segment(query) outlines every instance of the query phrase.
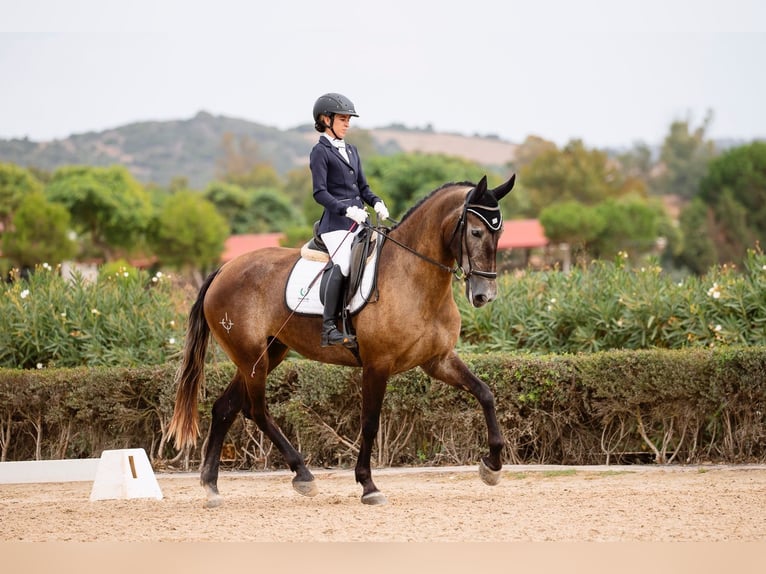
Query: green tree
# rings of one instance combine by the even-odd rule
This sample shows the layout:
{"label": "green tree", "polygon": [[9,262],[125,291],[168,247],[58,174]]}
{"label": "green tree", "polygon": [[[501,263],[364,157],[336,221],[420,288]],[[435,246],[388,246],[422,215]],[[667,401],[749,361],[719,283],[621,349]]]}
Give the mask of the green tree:
{"label": "green tree", "polygon": [[698,196],[688,204],[681,213],[679,219],[680,230],[683,238],[680,253],[677,258],[677,263],[686,267],[697,275],[702,275],[717,262],[718,256],[716,247],[712,238],[713,234],[712,227],[712,210]]}
{"label": "green tree", "polygon": [[141,244],[153,211],[149,195],[123,166],[114,166],[106,168],[97,167],[71,166],[57,169],[45,190],[48,199],[63,205],[68,209],[77,232],[88,236],[96,254],[107,260],[113,260],[120,250],[133,251]]}
{"label": "green tree", "polygon": [[251,227],[246,231],[256,233],[281,231],[290,226],[300,225],[304,223],[302,216],[292,205],[289,199],[277,189],[259,189],[252,193],[248,208],[252,222]]}
{"label": "green tree", "polygon": [[587,251],[592,242],[596,240],[604,229],[606,224],[601,213],[592,207],[573,200],[555,203],[543,209],[539,217],[540,223],[544,228],[546,237],[553,243],[564,243],[569,245],[574,256],[577,257]]}
{"label": "green tree", "polygon": [[706,172],[710,161],[715,155],[715,147],[713,142],[705,139],[708,127],[712,120],[712,113],[709,112],[702,125],[691,131],[688,121],[676,121],[671,124],[668,134],[663,143],[660,156],[663,172],[657,183],[658,192],[662,194],[674,194],[688,200],[696,196],[699,190],[700,183]]}
{"label": "green tree", "polygon": [[616,162],[612,161],[605,152],[586,148],[581,140],[572,140],[564,149],[546,148],[533,160],[520,170],[520,179],[528,192],[533,215],[540,213],[544,208],[557,202],[575,200],[587,205],[594,205],[608,198],[613,198],[632,193],[644,194],[646,190],[641,183],[635,180],[625,178]]}
{"label": "green tree", "polygon": [[232,233],[238,234],[249,232],[252,227],[252,217],[250,209],[251,199],[250,195],[239,185],[220,181],[216,181],[209,184],[203,193],[203,197],[214,205],[219,213],[227,220]]}
{"label": "green tree", "polygon": [[203,198],[199,194],[188,191],[182,191],[168,197],[152,222],[149,233],[149,243],[154,253],[159,257],[161,264],[191,273],[199,282],[201,278],[200,273],[216,265],[220,259],[229,230],[226,221],[211,202]]}
{"label": "green tree", "polygon": [[[730,234],[741,232],[737,227],[744,224],[751,234],[762,243],[766,243],[766,142],[755,142],[726,151],[709,163],[707,174],[700,182],[700,198],[708,205],[714,208],[719,225]],[[743,214],[745,220],[737,220],[739,211]],[[727,212],[735,218],[730,220],[726,216]],[[741,210],[735,208],[734,203],[741,206]],[[740,250],[740,257],[744,255],[744,251]]]}
{"label": "green tree", "polygon": [[618,200],[608,199],[595,206],[595,210],[605,224],[595,240],[591,244],[592,253],[598,258],[609,258],[621,251],[635,256],[645,254],[655,248],[661,226],[661,220],[667,217],[660,204],[651,204],[642,198],[629,197]]}
{"label": "green tree", "polygon": [[486,168],[468,160],[439,154],[409,153],[390,156],[376,156],[366,161],[364,169],[372,190],[386,202],[393,218],[398,218],[419,200],[445,183],[465,181],[478,182],[486,172]]}
{"label": "green tree", "polygon": [[222,155],[218,161],[217,169],[219,180],[238,185],[244,188],[281,187],[281,179],[272,165],[262,160],[257,143],[244,135],[237,138],[232,133],[225,133],[222,140]]}
{"label": "green tree", "polygon": [[42,190],[42,185],[30,170],[21,167],[14,164],[6,163],[0,163],[0,226],[7,229],[15,211],[18,208],[24,197],[28,195]]}
{"label": "green tree", "polygon": [[76,244],[68,237],[70,220],[70,215],[64,206],[47,201],[41,190],[25,195],[14,215],[9,228],[3,235],[3,254],[18,268],[32,268],[43,263],[57,264],[73,256],[77,249]]}

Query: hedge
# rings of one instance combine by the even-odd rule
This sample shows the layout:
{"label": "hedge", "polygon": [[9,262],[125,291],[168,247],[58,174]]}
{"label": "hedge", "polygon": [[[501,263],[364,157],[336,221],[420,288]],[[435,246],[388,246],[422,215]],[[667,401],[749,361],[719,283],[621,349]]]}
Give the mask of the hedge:
{"label": "hedge", "polygon": [[[462,356],[469,365],[495,392],[498,419],[507,442],[505,463],[594,464],[634,462],[681,463],[735,463],[766,462],[766,347],[723,347],[710,349],[615,351],[570,355],[488,354]],[[203,435],[193,450],[178,453],[166,434],[174,403],[174,376],[177,365],[173,363],[143,368],[0,369],[0,446],[2,460],[19,460],[98,457],[103,449],[143,447],[157,468],[189,468],[199,463],[212,404],[232,376],[233,366],[227,362],[210,362],[200,404]],[[373,460],[377,466],[474,464],[486,450],[486,429],[479,405],[471,396],[427,377],[421,370],[414,370],[390,379]],[[269,409],[310,466],[353,467],[359,445],[360,369],[325,365],[301,359],[288,359],[268,378]],[[222,457],[224,468],[257,469],[285,467],[282,457],[252,423],[240,416],[228,436]]]}

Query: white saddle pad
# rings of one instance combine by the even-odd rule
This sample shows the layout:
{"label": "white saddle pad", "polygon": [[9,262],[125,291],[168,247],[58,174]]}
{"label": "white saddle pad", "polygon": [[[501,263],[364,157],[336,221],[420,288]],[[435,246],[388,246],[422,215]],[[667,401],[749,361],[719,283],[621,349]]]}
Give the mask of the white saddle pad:
{"label": "white saddle pad", "polygon": [[[322,315],[324,307],[320,298],[321,273],[327,264],[325,261],[317,261],[301,257],[294,266],[287,281],[285,293],[286,303],[289,309],[303,315]],[[378,253],[375,249],[372,255],[368,258],[359,287],[347,307],[351,314],[358,312],[370,299],[375,284],[376,266]]]}

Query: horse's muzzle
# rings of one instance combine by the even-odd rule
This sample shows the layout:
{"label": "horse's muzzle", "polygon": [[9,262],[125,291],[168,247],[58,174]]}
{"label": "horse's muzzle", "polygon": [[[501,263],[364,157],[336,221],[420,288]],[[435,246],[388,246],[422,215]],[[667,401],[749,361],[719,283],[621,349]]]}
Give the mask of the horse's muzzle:
{"label": "horse's muzzle", "polygon": [[482,307],[496,298],[497,292],[496,281],[483,278],[473,277],[466,281],[466,296],[473,307],[478,308]]}

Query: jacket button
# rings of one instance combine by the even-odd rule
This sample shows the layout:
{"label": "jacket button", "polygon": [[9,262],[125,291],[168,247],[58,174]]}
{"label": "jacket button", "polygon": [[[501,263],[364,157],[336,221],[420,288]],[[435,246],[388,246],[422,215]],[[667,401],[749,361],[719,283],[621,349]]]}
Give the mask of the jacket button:
{"label": "jacket button", "polygon": [[355,188],[357,187],[356,183],[354,183],[353,182],[352,187]]}

